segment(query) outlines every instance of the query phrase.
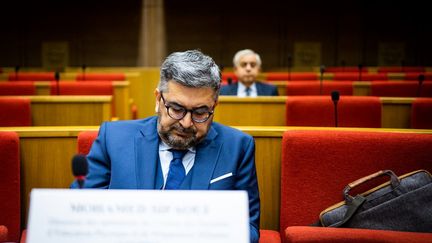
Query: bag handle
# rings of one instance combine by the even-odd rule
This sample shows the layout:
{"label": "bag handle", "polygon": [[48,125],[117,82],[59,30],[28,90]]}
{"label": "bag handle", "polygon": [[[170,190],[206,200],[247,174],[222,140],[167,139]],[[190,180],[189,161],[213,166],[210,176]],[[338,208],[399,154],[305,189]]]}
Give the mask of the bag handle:
{"label": "bag handle", "polygon": [[393,171],[389,170],[382,170],[372,174],[356,180],[356,181],[350,183],[345,187],[343,191],[343,195],[347,203],[353,200],[353,198],[349,193],[350,190],[366,182],[379,177],[386,175],[390,176],[390,184],[391,184],[393,188],[399,186],[400,182],[400,181],[397,176]]}
{"label": "bag handle", "polygon": [[363,204],[366,200],[366,198],[360,194],[353,197],[349,195],[349,191],[353,188],[373,179],[386,175],[390,176],[390,182],[393,188],[397,187],[400,183],[400,181],[394,172],[390,170],[382,170],[373,174],[366,176],[348,184],[343,191],[343,195],[345,199],[346,205],[348,206],[347,211],[344,216],[342,220],[335,224],[329,227],[341,227],[351,219],[357,211]]}

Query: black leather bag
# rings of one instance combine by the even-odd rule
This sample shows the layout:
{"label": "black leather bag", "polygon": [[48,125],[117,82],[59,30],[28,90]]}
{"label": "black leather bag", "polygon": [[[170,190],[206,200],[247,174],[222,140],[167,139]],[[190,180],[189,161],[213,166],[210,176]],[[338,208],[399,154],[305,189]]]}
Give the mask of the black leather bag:
{"label": "black leather bag", "polygon": [[[384,170],[357,180],[347,185],[343,192],[345,200],[328,208],[321,212],[320,217],[320,225],[326,227],[339,227],[390,230],[418,232],[432,232],[432,176],[428,171],[422,170],[415,171],[398,177],[390,170]],[[390,176],[390,181],[383,184],[366,192],[353,197],[349,195],[349,191],[353,188],[367,181],[384,175]]]}

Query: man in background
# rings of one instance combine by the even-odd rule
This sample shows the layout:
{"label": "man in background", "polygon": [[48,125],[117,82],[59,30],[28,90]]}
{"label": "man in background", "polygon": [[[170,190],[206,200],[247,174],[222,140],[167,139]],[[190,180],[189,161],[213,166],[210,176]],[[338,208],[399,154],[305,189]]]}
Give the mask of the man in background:
{"label": "man in background", "polygon": [[232,84],[222,86],[220,91],[220,95],[228,95],[242,97],[272,96],[277,96],[278,94],[277,87],[273,85],[260,82],[256,80],[257,77],[260,71],[262,62],[260,56],[252,50],[248,49],[244,49],[246,50],[241,50],[236,53],[233,59],[234,69],[234,73],[239,81]]}

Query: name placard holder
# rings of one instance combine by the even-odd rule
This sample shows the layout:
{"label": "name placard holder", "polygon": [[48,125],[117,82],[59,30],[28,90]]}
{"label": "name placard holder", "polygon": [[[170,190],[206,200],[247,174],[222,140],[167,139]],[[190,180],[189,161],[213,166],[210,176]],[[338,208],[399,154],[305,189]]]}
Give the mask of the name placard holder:
{"label": "name placard holder", "polygon": [[135,243],[156,242],[222,242],[227,243],[249,242],[249,222],[248,197],[245,191],[192,191],[126,190],[113,190],[91,189],[80,190],[60,189],[33,189],[31,193],[27,238],[27,243],[35,243],[39,242],[50,243],[89,243],[99,242],[110,243],[131,242]]}

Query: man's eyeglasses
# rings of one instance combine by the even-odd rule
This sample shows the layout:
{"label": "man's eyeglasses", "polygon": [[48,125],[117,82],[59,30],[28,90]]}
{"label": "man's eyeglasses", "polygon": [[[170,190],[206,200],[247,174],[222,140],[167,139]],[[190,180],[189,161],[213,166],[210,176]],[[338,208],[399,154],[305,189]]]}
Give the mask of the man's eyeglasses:
{"label": "man's eyeglasses", "polygon": [[192,113],[191,114],[191,117],[194,122],[201,123],[206,122],[214,112],[212,106],[212,111],[211,109],[210,111],[208,107],[202,107],[191,109],[187,109],[184,107],[180,105],[173,103],[169,103],[167,104],[163,96],[162,91],[161,93],[161,97],[163,101],[165,107],[166,107],[168,115],[173,119],[178,120],[180,120],[185,117],[188,112]]}

